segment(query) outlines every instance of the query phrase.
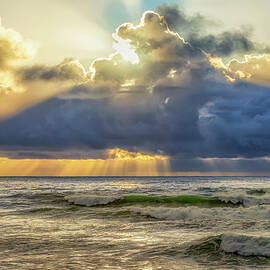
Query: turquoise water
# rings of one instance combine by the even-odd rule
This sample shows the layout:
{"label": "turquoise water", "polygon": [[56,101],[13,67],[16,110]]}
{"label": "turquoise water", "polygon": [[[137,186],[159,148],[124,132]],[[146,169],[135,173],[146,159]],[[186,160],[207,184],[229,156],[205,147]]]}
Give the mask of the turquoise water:
{"label": "turquoise water", "polygon": [[37,177],[33,178],[26,177],[22,178],[0,178],[0,269],[257,269],[270,269],[270,177],[114,177],[77,177],[69,178]]}

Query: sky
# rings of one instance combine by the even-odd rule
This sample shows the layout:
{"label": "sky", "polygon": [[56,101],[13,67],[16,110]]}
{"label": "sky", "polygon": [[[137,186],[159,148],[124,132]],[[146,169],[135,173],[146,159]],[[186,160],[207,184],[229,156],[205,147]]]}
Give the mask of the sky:
{"label": "sky", "polygon": [[183,175],[270,175],[270,33],[268,29],[268,12],[270,5],[268,0],[177,0],[173,1],[149,0],[39,0],[0,0],[0,176],[53,175],[62,176],[113,175],[134,176]]}

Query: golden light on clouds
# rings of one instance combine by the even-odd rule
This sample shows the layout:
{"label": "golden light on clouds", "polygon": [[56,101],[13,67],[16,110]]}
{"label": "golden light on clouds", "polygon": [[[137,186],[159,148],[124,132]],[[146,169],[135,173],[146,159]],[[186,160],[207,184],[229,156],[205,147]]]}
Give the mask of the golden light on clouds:
{"label": "golden light on clouds", "polygon": [[222,59],[223,58],[218,57],[214,57],[209,54],[205,53],[205,54],[207,57],[210,64],[216,69],[221,70],[227,81],[232,83],[236,81],[236,78],[239,79],[239,74],[238,74],[235,72],[232,73],[229,69],[227,65],[225,65]]}
{"label": "golden light on clouds", "polygon": [[270,84],[270,55],[268,54],[265,54],[261,55],[245,55],[245,57],[244,61],[239,61],[236,59],[231,60],[228,65],[228,70],[229,68],[230,72],[238,74],[241,79],[244,79],[250,82],[264,85],[269,86]]}
{"label": "golden light on clouds", "polygon": [[160,155],[151,155],[145,154],[138,152],[130,152],[122,149],[116,148],[115,149],[111,149],[107,150],[107,154],[110,159],[119,160],[138,160],[142,161],[157,160],[163,160],[163,161],[168,159],[168,157]]}
{"label": "golden light on clouds", "polygon": [[214,57],[209,54],[205,53],[208,59],[210,64],[216,69],[221,70],[227,80],[232,83],[236,81],[243,80],[253,83],[268,86],[270,85],[270,54],[254,55],[245,55],[243,62],[236,59],[233,59],[227,64],[224,63],[222,58],[218,57]]}
{"label": "golden light on clouds", "polygon": [[59,159],[18,159],[0,158],[0,176],[121,176],[119,175],[128,176],[156,176],[170,174],[169,158],[161,155],[149,155],[136,152],[129,152],[125,150],[117,149],[111,149],[107,151],[108,158],[104,159],[89,159],[81,160]]}

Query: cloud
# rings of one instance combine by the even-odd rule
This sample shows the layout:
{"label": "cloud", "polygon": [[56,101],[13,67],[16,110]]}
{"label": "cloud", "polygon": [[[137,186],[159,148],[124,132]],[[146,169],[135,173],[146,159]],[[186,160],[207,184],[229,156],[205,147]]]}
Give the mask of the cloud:
{"label": "cloud", "polygon": [[76,60],[69,58],[54,66],[47,66],[42,64],[34,65],[30,65],[30,60],[32,60],[37,49],[35,43],[29,41],[25,41],[19,33],[13,30],[4,28],[0,23],[0,120],[4,119],[22,111],[22,110],[47,98],[56,95],[73,86],[82,83],[87,80],[87,73],[82,65]]}
{"label": "cloud", "polygon": [[241,56],[244,54],[256,52],[256,53],[269,52],[270,48],[261,44],[259,44],[253,41],[253,29],[249,26],[243,26],[236,30],[222,30],[222,24],[201,15],[199,13],[192,16],[187,15],[177,4],[171,5],[163,4],[156,8],[157,12],[163,16],[168,23],[169,27],[175,31],[180,33],[194,47],[202,49],[214,56],[224,57],[237,56]]}
{"label": "cloud", "polygon": [[170,162],[171,170],[179,174],[198,175],[236,175],[256,175],[254,176],[263,175],[269,175],[270,172],[269,169],[270,162],[268,158],[246,159],[247,158],[229,159],[225,158],[207,159],[200,159],[171,159]]}
{"label": "cloud", "polygon": [[85,80],[87,75],[82,65],[78,61],[71,59],[66,59],[61,63],[55,66],[47,66],[41,65],[29,66],[29,62],[34,56],[36,51],[36,47],[33,42],[25,41],[19,33],[13,30],[4,28],[0,23],[0,95],[2,96],[12,93],[10,92],[21,93],[31,90],[29,87],[29,83],[39,80],[50,81],[57,81],[72,80],[77,83]]}
{"label": "cloud", "polygon": [[0,80],[2,84],[0,82],[0,120],[8,118],[22,111],[27,108],[45,100],[51,97],[59,94],[75,86],[79,87],[79,85],[87,81],[87,74],[83,66],[78,61],[71,59],[66,59],[58,65],[52,66],[39,65],[15,67],[4,73],[0,73]]}
{"label": "cloud", "polygon": [[205,34],[206,32],[206,28],[216,28],[220,26],[220,23],[214,20],[205,17],[198,13],[194,15],[190,16],[186,14],[184,10],[180,8],[177,4],[173,4],[169,5],[167,4],[163,4],[156,7],[156,10],[162,17],[163,15],[169,27],[172,30],[176,32],[180,31],[181,35],[186,35],[190,36],[192,34],[196,33]]}
{"label": "cloud", "polygon": [[116,148],[112,149],[107,150],[107,154],[110,159],[126,161],[124,160],[139,160],[143,161],[156,160],[167,160],[168,158],[168,157],[160,155],[153,155],[145,154],[138,152],[130,152],[122,149]]}
{"label": "cloud", "polygon": [[4,71],[8,69],[19,61],[23,60],[27,60],[31,58],[32,58],[35,53],[35,49],[33,44],[29,42],[24,41],[19,33],[13,30],[4,28],[1,24],[1,17],[0,20],[0,71]]}
{"label": "cloud", "polygon": [[24,67],[18,71],[17,75],[22,82],[26,82],[39,80],[48,81],[54,81],[73,80],[74,82],[81,83],[87,79],[87,75],[84,68],[80,62],[76,60],[67,58],[59,64],[54,66],[37,65],[30,67]]}
{"label": "cloud", "polygon": [[188,12],[198,12],[206,17],[210,17],[223,22],[226,27],[231,27],[229,28],[234,29],[242,25],[251,25],[254,29],[254,36],[256,37],[256,41],[263,42],[269,42],[270,33],[269,33],[267,24],[268,20],[268,11],[270,7],[270,2],[267,0],[262,0],[257,2],[250,0],[240,0],[236,1],[232,0],[221,1],[209,0],[181,0],[181,4],[184,10]]}
{"label": "cloud", "polygon": [[201,133],[205,139],[205,145],[207,148],[207,152],[205,151],[204,157],[225,157],[229,158],[236,157],[244,157],[248,158],[269,156],[270,145],[268,137],[269,131],[269,119],[270,114],[269,107],[270,97],[269,92],[269,88],[259,86],[247,83],[236,83],[231,89],[227,89],[225,93],[220,94],[219,98],[205,106],[205,110],[200,117],[200,129]]}
{"label": "cloud", "polygon": [[246,55],[244,61],[239,61],[235,59],[231,60],[228,65],[228,68],[231,72],[241,74],[242,78],[243,78],[250,82],[255,83],[266,85],[270,86],[270,55],[268,54],[265,54],[261,55]]}
{"label": "cloud", "polygon": [[194,46],[202,49],[214,55],[222,57],[226,56],[243,54],[244,53],[248,53],[256,51],[256,45],[251,39],[251,31],[248,29],[242,29],[244,30],[233,31],[235,32],[226,31],[216,35],[210,34],[205,36],[193,35],[187,39]]}
{"label": "cloud", "polygon": [[270,86],[270,82],[269,78],[270,74],[269,69],[270,71],[270,54],[254,55],[244,55],[244,61],[240,61],[236,59],[232,59],[228,64],[224,64],[223,60],[218,57],[213,57],[208,54],[206,54],[212,66],[221,71],[229,81],[234,82],[238,80],[241,80],[252,83],[266,86]]}
{"label": "cloud", "polygon": [[22,91],[21,87],[15,84],[15,71],[16,67],[26,60],[30,59],[34,56],[36,48],[33,43],[25,41],[18,32],[13,30],[4,28],[1,24],[1,17],[0,19],[0,96],[8,93],[12,91]]}
{"label": "cloud", "polygon": [[[269,139],[270,129],[270,88],[257,84],[260,73],[267,79],[263,71],[268,65],[268,56],[247,57],[245,62],[232,61],[227,66],[219,59],[184,40],[180,35],[172,31],[163,17],[154,12],[146,12],[137,25],[127,24],[120,25],[114,34],[115,50],[109,57],[97,59],[93,62],[88,73],[76,60],[68,59],[55,66],[37,66],[18,68],[18,78],[25,84],[47,85],[46,89],[62,85],[63,92],[56,88],[55,93],[39,103],[0,123],[0,144],[10,156],[20,157],[19,153],[27,152],[34,156],[50,156],[48,152],[54,153],[53,158],[67,157],[66,152],[105,152],[109,149],[117,149],[110,153],[115,157],[122,156],[137,158],[136,153],[144,153],[143,157],[170,157],[174,170],[180,165],[182,171],[193,163],[198,168],[211,168],[204,163],[209,159],[231,159],[240,158],[248,160],[256,158],[264,160],[270,154],[270,143]],[[71,81],[71,85],[63,87],[63,83]],[[255,72],[257,65],[262,65],[261,69]],[[136,62],[129,55],[138,57]],[[240,80],[246,77],[247,81]],[[237,170],[243,167],[239,165]],[[36,91],[40,91],[37,86]]]}
{"label": "cloud", "polygon": [[[139,63],[131,63],[124,58],[121,51],[117,51],[108,58],[95,60],[91,67],[92,72],[90,81],[82,85],[74,87],[62,95],[48,100],[6,121],[1,124],[2,130],[6,130],[0,137],[2,145],[16,145],[26,147],[39,147],[58,148],[87,147],[91,149],[122,148],[131,149],[136,148],[156,153],[163,153],[174,154],[180,151],[187,152],[195,139],[198,144],[202,139],[197,124],[199,114],[198,109],[208,101],[208,97],[204,97],[204,90],[211,82],[206,79],[216,75],[216,71],[210,64],[206,56],[199,50],[193,48],[177,34],[170,31],[165,20],[154,12],[146,12],[138,25],[126,24],[120,26],[115,33],[116,41],[128,42],[130,47],[139,58]],[[28,72],[25,80],[43,79],[46,69],[35,69]],[[111,94],[93,99],[91,96],[85,99],[76,97],[76,93],[84,94],[98,92],[103,89]],[[54,72],[54,76],[44,76],[49,79],[53,79],[60,72]],[[13,135],[6,137],[7,133]],[[181,144],[185,139],[185,145]]]}
{"label": "cloud", "polygon": [[[171,32],[165,20],[155,12],[146,12],[143,16],[139,24],[135,25],[127,23],[120,26],[114,35],[115,43],[126,43],[125,48],[121,50],[121,46],[114,46],[120,49],[113,54],[108,58],[98,59],[94,61],[91,67],[93,71],[92,80],[96,82],[112,82],[114,88],[118,87],[118,89],[130,82],[134,82],[130,85],[142,86],[146,89],[160,83],[174,73],[177,73],[178,78],[185,76],[190,72],[198,67],[211,69],[207,59],[203,53],[199,50],[195,49],[183,40],[177,33]],[[127,53],[136,55],[139,59],[133,63],[125,57]],[[129,47],[130,53],[126,51]],[[184,85],[184,77],[182,83]]]}

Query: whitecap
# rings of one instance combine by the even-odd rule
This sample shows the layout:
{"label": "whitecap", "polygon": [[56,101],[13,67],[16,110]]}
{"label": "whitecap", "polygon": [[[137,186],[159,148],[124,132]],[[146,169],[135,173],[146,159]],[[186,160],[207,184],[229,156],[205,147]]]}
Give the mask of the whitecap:
{"label": "whitecap", "polygon": [[120,197],[107,196],[89,195],[82,194],[80,195],[70,195],[65,197],[66,200],[71,203],[76,205],[85,206],[92,207],[90,206],[106,205],[120,199]]}
{"label": "whitecap", "polygon": [[228,253],[234,253],[245,256],[259,256],[270,257],[270,237],[261,237],[246,235],[227,234],[223,234],[221,237],[221,244],[220,248],[224,251]]}

